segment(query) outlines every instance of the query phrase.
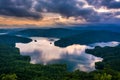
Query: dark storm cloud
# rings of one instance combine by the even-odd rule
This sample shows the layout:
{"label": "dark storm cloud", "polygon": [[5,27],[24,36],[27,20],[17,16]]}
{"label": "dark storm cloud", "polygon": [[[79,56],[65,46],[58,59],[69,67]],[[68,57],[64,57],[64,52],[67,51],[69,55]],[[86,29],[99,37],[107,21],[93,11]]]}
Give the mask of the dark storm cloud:
{"label": "dark storm cloud", "polygon": [[46,10],[46,12],[58,13],[65,17],[71,17],[69,16],[77,17],[81,16],[82,17],[88,21],[96,21],[95,17],[93,16],[97,16],[95,11],[91,8],[85,8],[82,6],[86,5],[84,1],[72,0],[38,0],[38,2],[35,7],[36,11],[41,12],[43,12],[43,10]]}
{"label": "dark storm cloud", "polygon": [[85,0],[87,1],[89,5],[93,5],[94,7],[99,8],[100,7],[103,0]]}
{"label": "dark storm cloud", "polygon": [[11,7],[6,7],[8,8],[0,8],[0,14],[3,15],[11,16],[22,17],[32,17],[36,19],[41,17],[37,14],[32,12],[30,12],[27,10],[23,8],[21,8],[13,7],[15,8]]}
{"label": "dark storm cloud", "polygon": [[31,17],[36,19],[42,17],[40,15],[35,12],[30,11],[30,8],[32,4],[30,3],[32,3],[31,0],[0,0],[0,14],[3,15],[9,16],[22,17]]}
{"label": "dark storm cloud", "polygon": [[111,0],[86,0],[89,4],[94,6],[98,8],[102,6],[104,6],[108,8],[111,8],[116,9],[120,8],[120,2],[119,1]]}
{"label": "dark storm cloud", "polygon": [[101,4],[102,6],[106,6],[108,8],[114,8],[112,9],[116,8],[114,9],[120,8],[120,2],[119,1],[111,0],[101,0]]}
{"label": "dark storm cloud", "polygon": [[108,5],[105,5],[109,8],[120,8],[120,2],[111,1]]}
{"label": "dark storm cloud", "polygon": [[[40,14],[43,12],[57,13],[63,16],[64,17],[70,17],[72,16],[76,18],[76,19],[80,17],[84,18],[86,21],[91,22],[99,22],[100,20],[105,18],[106,20],[106,17],[109,18],[109,16],[105,14],[99,14],[99,12],[95,11],[94,8],[96,8],[96,9],[101,7],[102,6],[106,6],[108,8],[113,8],[117,9],[120,8],[120,2],[115,1],[111,0],[0,0],[0,15],[11,16],[19,17],[30,18],[28,17],[36,19],[42,18],[42,16]],[[88,4],[94,6],[92,7],[85,7],[83,6],[88,5],[85,3],[89,3]],[[113,14],[108,13],[111,15]]]}
{"label": "dark storm cloud", "polygon": [[[39,15],[42,11],[43,13],[45,9],[47,11],[45,12],[58,13],[62,15],[62,16],[67,17],[73,16],[76,17],[81,16],[87,19],[88,17],[88,15],[90,15],[94,13],[93,9],[89,8],[83,8],[83,5],[85,5],[85,3],[81,1],[82,2],[78,2],[77,0],[0,0],[0,14],[3,15],[11,16],[22,17],[29,17],[38,18],[42,17]],[[32,7],[35,11],[33,13],[31,10]],[[34,4],[35,1],[38,3]],[[34,5],[34,8],[33,6]]]}
{"label": "dark storm cloud", "polygon": [[[89,17],[96,17],[94,18],[89,18],[92,22],[93,19],[98,21],[99,22],[105,22],[103,23],[107,22],[111,22],[109,23],[113,22],[117,22],[120,21],[120,19],[115,17],[119,15],[120,15],[120,11],[117,9],[120,9],[120,1],[114,0],[86,0],[90,6],[91,4],[95,9],[96,7],[96,10],[100,8],[102,7],[107,8],[105,9],[109,11],[108,12],[102,11],[103,12],[98,12],[96,11],[96,15],[92,16]],[[110,11],[108,10],[113,9],[114,9],[112,12],[112,10]],[[116,10],[117,11],[113,11],[115,10]]]}
{"label": "dark storm cloud", "polygon": [[[77,16],[84,15],[88,14],[92,12],[92,9],[87,8],[83,8],[81,7],[85,4],[82,2],[80,2],[78,3],[77,0],[39,0],[38,3],[35,8],[36,8],[37,11],[42,11],[44,9],[48,10],[46,11],[48,12],[59,13],[63,15],[64,16],[68,17],[73,16]],[[77,4],[78,5],[80,6],[78,8]]]}

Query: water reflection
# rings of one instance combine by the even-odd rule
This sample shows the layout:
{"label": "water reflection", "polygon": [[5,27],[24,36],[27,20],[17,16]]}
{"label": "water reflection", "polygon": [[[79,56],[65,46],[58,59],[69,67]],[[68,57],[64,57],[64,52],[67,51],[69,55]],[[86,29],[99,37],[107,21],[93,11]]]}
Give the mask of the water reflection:
{"label": "water reflection", "polygon": [[[98,45],[97,43],[91,45],[93,46],[93,47],[92,47],[85,45],[79,45],[75,44],[67,47],[66,48],[62,48],[55,46],[54,45],[54,41],[58,40],[57,39],[41,38],[33,38],[32,37],[33,41],[27,44],[20,43],[16,43],[16,48],[17,46],[20,50],[21,55],[27,56],[26,55],[31,57],[31,59],[30,63],[37,64],[37,63],[41,63],[45,65],[47,64],[62,63],[66,63],[68,65],[68,69],[70,70],[74,70],[78,69],[82,71],[90,71],[95,70],[95,62],[103,61],[102,60],[102,58],[96,57],[92,55],[88,54],[85,53],[85,49],[91,48],[90,49],[94,48],[94,46],[93,45],[97,45],[101,46],[103,45],[99,43]],[[112,45],[108,45],[104,43],[104,46],[110,46]],[[114,41],[113,44],[115,43]]]}
{"label": "water reflection", "polygon": [[96,43],[89,45],[94,47],[97,46],[103,47],[107,46],[114,47],[119,45],[119,42],[113,41],[109,42],[104,42]]}

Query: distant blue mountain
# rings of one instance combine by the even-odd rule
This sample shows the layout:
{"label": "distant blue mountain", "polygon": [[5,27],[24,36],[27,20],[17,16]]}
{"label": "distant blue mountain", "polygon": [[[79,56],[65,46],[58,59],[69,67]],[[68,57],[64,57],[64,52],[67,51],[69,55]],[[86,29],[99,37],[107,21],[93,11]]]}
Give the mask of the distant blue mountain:
{"label": "distant blue mountain", "polygon": [[89,30],[89,31],[81,33],[82,34],[73,35],[68,37],[62,38],[59,40],[55,42],[55,45],[60,47],[64,47],[74,44],[79,44],[83,45],[92,44],[98,42],[103,42],[118,41],[119,43],[120,39],[120,33],[108,31],[102,31],[104,30],[99,31],[93,30]]}
{"label": "distant blue mountain", "polygon": [[[0,32],[0,44],[5,43],[10,43],[23,42],[23,43],[27,41],[28,42],[29,42],[32,40],[27,37],[50,37],[57,38],[61,39],[57,41],[56,40],[55,45],[58,46],[64,47],[72,44],[88,44],[98,42],[116,41],[120,41],[120,25],[114,24],[83,24],[85,25],[71,26],[67,26],[63,28],[12,28],[6,29],[8,28],[2,29],[1,27]],[[19,37],[16,35],[19,35],[23,37]]]}
{"label": "distant blue mountain", "polygon": [[14,33],[14,35],[20,35],[30,37],[50,37],[59,38],[73,35],[78,34],[83,32],[85,32],[80,30],[76,30],[61,28],[54,28],[44,29],[38,28],[34,28],[32,29],[27,29],[19,31]]}
{"label": "distant blue mountain", "polygon": [[73,26],[68,28],[75,30],[104,30],[116,32],[120,32],[120,24],[82,24],[84,25]]}

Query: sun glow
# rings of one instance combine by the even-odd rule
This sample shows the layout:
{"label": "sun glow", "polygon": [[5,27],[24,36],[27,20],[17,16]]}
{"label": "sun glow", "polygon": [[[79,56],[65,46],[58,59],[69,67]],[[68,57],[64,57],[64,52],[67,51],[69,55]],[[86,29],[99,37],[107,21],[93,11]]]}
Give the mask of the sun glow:
{"label": "sun glow", "polygon": [[120,2],[120,0],[115,0],[116,2]]}
{"label": "sun glow", "polygon": [[77,20],[73,17],[68,17],[70,18],[62,17],[60,14],[46,13],[41,14],[44,16],[43,19],[38,19],[38,20],[26,18],[21,18],[11,17],[7,17],[1,16],[0,19],[0,25],[2,26],[6,25],[5,26],[9,25],[7,26],[23,26],[23,27],[28,25],[43,26],[49,26],[64,25],[69,25],[76,24],[85,23],[85,20],[81,18],[78,20]]}

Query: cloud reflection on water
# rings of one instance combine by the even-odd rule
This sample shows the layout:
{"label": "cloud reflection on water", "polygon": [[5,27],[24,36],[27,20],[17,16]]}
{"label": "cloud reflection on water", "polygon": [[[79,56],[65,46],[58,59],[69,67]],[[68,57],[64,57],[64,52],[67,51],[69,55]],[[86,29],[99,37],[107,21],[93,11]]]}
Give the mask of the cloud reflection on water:
{"label": "cloud reflection on water", "polygon": [[[20,54],[24,56],[30,56],[31,58],[31,59],[30,63],[35,64],[40,63],[46,65],[46,64],[63,63],[67,64],[68,69],[70,70],[74,70],[78,69],[82,71],[91,71],[95,70],[95,62],[98,62],[103,60],[102,58],[96,57],[90,54],[86,54],[85,51],[85,49],[92,49],[95,47],[91,47],[86,45],[80,45],[76,44],[69,46],[65,48],[61,48],[56,46],[54,46],[54,41],[58,39],[39,38],[33,38],[32,37],[33,41],[27,44],[20,43],[16,43],[16,48],[17,46],[20,50]],[[97,45],[102,46],[96,43],[94,44]],[[107,45],[108,44],[104,45],[106,44],[103,45],[106,46],[107,46]],[[109,46],[110,46],[112,45],[108,45]]]}

